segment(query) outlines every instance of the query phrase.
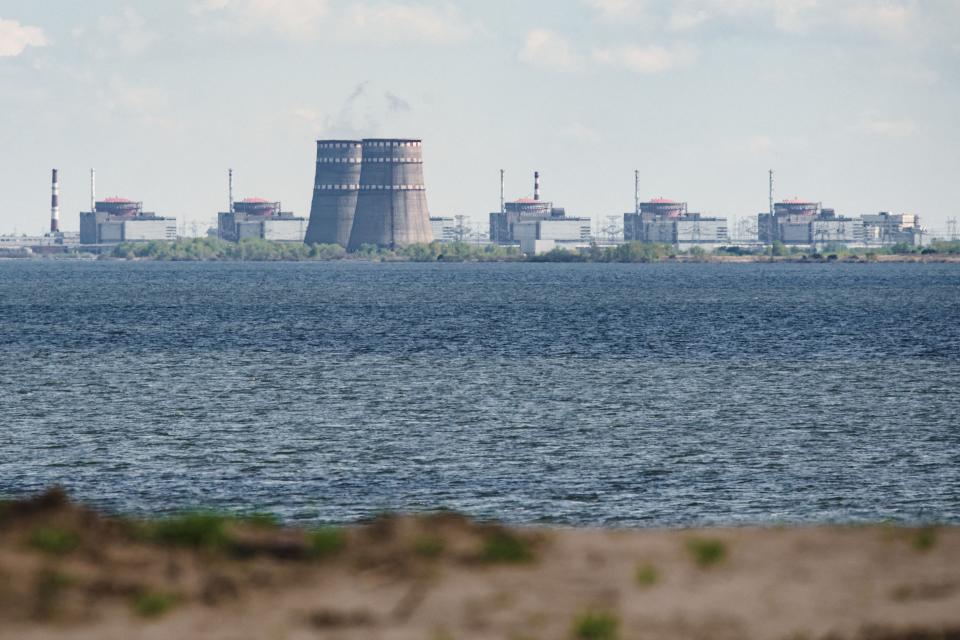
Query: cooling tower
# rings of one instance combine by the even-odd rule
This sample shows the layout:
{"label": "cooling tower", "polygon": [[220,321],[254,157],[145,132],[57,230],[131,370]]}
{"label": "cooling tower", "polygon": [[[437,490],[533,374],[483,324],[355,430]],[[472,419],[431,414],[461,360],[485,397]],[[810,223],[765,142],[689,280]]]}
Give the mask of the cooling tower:
{"label": "cooling tower", "polygon": [[317,159],[314,190],[309,221],[305,237],[305,243],[339,244],[344,247],[348,247],[360,186],[362,145],[360,141],[336,140],[319,140],[317,144]]}
{"label": "cooling tower", "polygon": [[393,249],[406,247],[412,244],[432,242],[433,238],[426,199],[422,166],[422,142],[418,140],[392,139],[368,139],[363,141],[363,154],[359,195],[348,249],[353,252],[366,243]]}

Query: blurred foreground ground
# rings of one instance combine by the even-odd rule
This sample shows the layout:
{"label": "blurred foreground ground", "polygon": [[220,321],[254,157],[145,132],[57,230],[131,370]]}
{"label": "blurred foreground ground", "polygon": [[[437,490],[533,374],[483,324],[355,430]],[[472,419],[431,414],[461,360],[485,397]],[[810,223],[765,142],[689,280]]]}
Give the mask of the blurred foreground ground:
{"label": "blurred foreground ground", "polygon": [[349,528],[309,531],[278,528],[268,517],[227,518],[206,513],[150,522],[106,518],[69,501],[57,490],[30,500],[0,503],[0,639],[82,638],[97,639],[392,639],[628,639],[933,640],[960,639],[960,530],[950,527],[911,529],[888,526],[693,530],[593,530],[513,529],[473,522],[454,514],[385,518]]}

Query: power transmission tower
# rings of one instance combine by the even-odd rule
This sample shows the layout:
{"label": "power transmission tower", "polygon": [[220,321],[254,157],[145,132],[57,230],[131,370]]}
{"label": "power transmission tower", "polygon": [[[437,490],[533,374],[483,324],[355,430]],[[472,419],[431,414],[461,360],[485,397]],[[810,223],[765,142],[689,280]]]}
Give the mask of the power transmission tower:
{"label": "power transmission tower", "polygon": [[613,215],[607,217],[607,226],[602,228],[602,230],[606,235],[606,240],[611,243],[616,242],[624,230],[619,224],[620,220],[619,216]]}
{"label": "power transmission tower", "polygon": [[472,230],[470,226],[466,224],[467,216],[462,214],[456,215],[455,216],[456,223],[454,227],[454,235],[457,242],[463,242],[465,238],[469,236]]}

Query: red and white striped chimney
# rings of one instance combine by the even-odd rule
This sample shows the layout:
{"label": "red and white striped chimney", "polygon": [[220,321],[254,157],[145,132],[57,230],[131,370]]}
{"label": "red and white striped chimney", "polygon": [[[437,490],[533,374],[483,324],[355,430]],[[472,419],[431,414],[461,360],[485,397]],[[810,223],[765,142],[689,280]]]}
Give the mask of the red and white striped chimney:
{"label": "red and white striped chimney", "polygon": [[58,173],[58,169],[52,169],[52,185],[50,233],[59,233],[59,196]]}
{"label": "red and white striped chimney", "polygon": [[539,201],[540,199],[540,175],[538,171],[535,171],[534,177],[535,181],[534,190],[534,200]]}

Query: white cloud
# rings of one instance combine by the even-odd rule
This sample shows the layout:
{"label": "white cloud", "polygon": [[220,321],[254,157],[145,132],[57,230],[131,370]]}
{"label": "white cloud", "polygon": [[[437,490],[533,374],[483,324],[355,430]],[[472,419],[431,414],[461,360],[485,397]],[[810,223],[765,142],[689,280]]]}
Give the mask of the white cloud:
{"label": "white cloud", "polygon": [[43,30],[38,27],[23,25],[15,20],[8,20],[0,18],[0,57],[12,57],[19,56],[29,46],[39,47],[46,46],[47,40]]}
{"label": "white cloud", "polygon": [[710,24],[717,24],[731,27],[773,31],[801,35],[826,32],[834,34],[865,33],[888,37],[900,37],[914,33],[921,20],[916,3],[906,0],[641,0],[583,0],[602,18],[619,21],[628,20],[645,23],[651,29],[690,30]]}
{"label": "white cloud", "polygon": [[874,114],[866,114],[854,125],[853,129],[861,133],[883,137],[900,138],[908,137],[916,131],[917,127],[916,123],[910,118],[892,119],[886,119],[879,117]]}
{"label": "white cloud", "polygon": [[774,141],[771,137],[763,135],[757,135],[747,139],[747,149],[754,153],[766,153],[770,151],[774,148]]}
{"label": "white cloud", "polygon": [[101,17],[98,24],[102,34],[106,35],[108,40],[116,42],[124,52],[133,55],[139,54],[146,50],[156,38],[146,27],[146,21],[137,11],[127,6],[119,14]]}
{"label": "white cloud", "polygon": [[450,3],[439,8],[423,5],[386,2],[377,4],[362,4],[351,7],[343,17],[342,26],[347,33],[364,37],[366,43],[383,45],[399,43],[454,44],[472,39],[482,31],[478,25],[468,22],[457,8]]}
{"label": "white cloud", "polygon": [[646,4],[645,0],[585,0],[586,4],[598,12],[602,18],[615,20],[627,17],[637,17],[643,14]]}
{"label": "white cloud", "polygon": [[190,13],[198,17],[218,20],[214,27],[226,31],[237,31],[244,33],[263,28],[270,29],[284,36],[300,38],[308,38],[314,36],[329,12],[329,0],[198,0],[189,9]]}
{"label": "white cloud", "polygon": [[189,12],[194,15],[201,15],[208,12],[223,10],[229,4],[230,0],[198,0],[190,7]]}
{"label": "white cloud", "polygon": [[905,6],[901,6],[884,4],[879,6],[857,6],[848,11],[846,17],[847,21],[852,27],[856,27],[882,35],[895,36],[907,36],[915,23],[916,17],[912,10]]}
{"label": "white cloud", "polygon": [[691,65],[696,61],[697,55],[696,51],[689,47],[680,46],[667,48],[662,46],[627,46],[601,49],[594,51],[593,58],[596,62],[609,66],[623,68],[640,74],[656,74]]}
{"label": "white cloud", "polygon": [[552,31],[544,29],[535,29],[527,32],[524,44],[517,57],[520,61],[531,66],[554,71],[576,71],[582,67],[582,57],[576,53],[564,37]]}
{"label": "white cloud", "polygon": [[130,119],[145,125],[154,125],[171,126],[173,121],[170,117],[170,97],[166,90],[162,88],[143,84],[132,84],[115,75],[101,88],[96,91],[101,107],[111,115]]}
{"label": "white cloud", "polygon": [[710,18],[710,14],[704,10],[680,10],[671,14],[668,21],[668,29],[675,31],[679,31],[693,29],[707,22]]}
{"label": "white cloud", "polygon": [[572,122],[560,128],[559,132],[561,137],[578,142],[585,143],[592,143],[601,140],[602,136],[600,131],[592,127],[579,122]]}

